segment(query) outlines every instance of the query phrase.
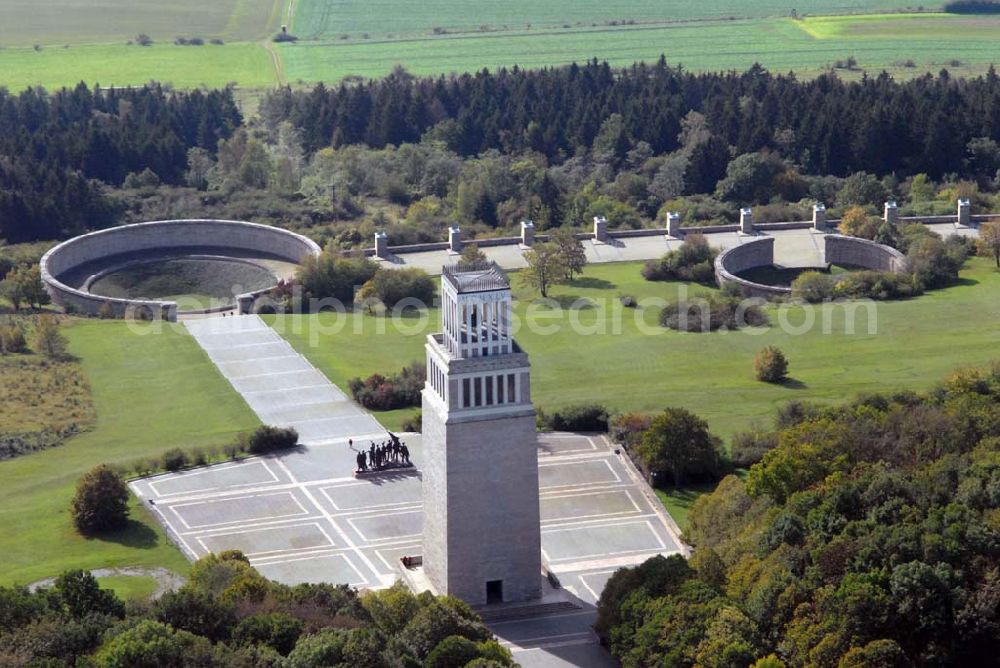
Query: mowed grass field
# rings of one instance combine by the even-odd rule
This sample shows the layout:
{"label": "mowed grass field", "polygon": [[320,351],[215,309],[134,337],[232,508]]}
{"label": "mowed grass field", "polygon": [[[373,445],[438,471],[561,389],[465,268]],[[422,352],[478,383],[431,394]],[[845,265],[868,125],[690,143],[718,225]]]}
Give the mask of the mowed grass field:
{"label": "mowed grass field", "polygon": [[[756,63],[778,72],[795,71],[805,76],[816,75],[838,61],[853,56],[858,60],[859,71],[839,71],[846,79],[885,69],[902,79],[946,67],[956,74],[976,75],[999,59],[1000,20],[984,17],[972,20],[942,14],[902,15],[885,14],[876,16],[754,19],[683,22],[668,24],[582,27],[461,33],[407,38],[302,42],[279,45],[288,82],[335,81],[349,75],[381,77],[399,63],[415,74],[433,75],[515,66],[531,68],[580,62],[596,57],[619,67],[639,61],[654,61],[664,54],[668,62],[698,71],[744,69]],[[911,59],[915,67],[902,66]]]}
{"label": "mowed grass field", "polygon": [[[546,410],[577,403],[598,402],[615,411],[656,411],[668,406],[684,406],[703,416],[718,435],[726,437],[755,423],[768,424],[776,407],[794,398],[830,403],[848,400],[863,391],[927,389],[955,368],[1000,359],[1000,275],[985,258],[973,258],[962,273],[962,284],[912,300],[877,304],[877,333],[869,335],[866,319],[859,311],[854,335],[845,332],[846,311],[841,306],[829,305],[815,309],[816,325],[794,334],[806,321],[806,310],[797,306],[768,307],[772,325],[766,330],[700,334],[679,333],[654,326],[658,309],[624,310],[619,332],[614,327],[617,296],[624,293],[643,298],[675,299],[682,284],[645,282],[640,276],[638,262],[588,266],[584,278],[552,290],[553,297],[566,304],[589,299],[598,307],[561,315],[541,309],[549,316],[539,323],[558,326],[558,332],[546,334],[523,328],[515,336],[531,357],[533,401]],[[416,316],[406,320],[407,333],[401,333],[381,316],[332,314],[268,316],[269,323],[342,388],[349,377],[397,371],[404,364],[423,359],[425,334],[439,329],[439,313],[433,309],[425,313],[424,327]],[[762,384],[753,378],[752,359],[756,351],[769,344],[778,345],[788,356],[794,383],[779,385]],[[517,317],[524,319],[534,297],[513,273]],[[391,428],[398,428],[405,411],[377,415]],[[575,318],[588,334],[574,331],[571,318]],[[707,288],[685,286],[693,295]],[[794,329],[789,334],[780,325],[782,319]],[[822,331],[825,316],[831,333]]]}
{"label": "mowed grass field", "polygon": [[131,526],[121,534],[104,539],[86,540],[78,535],[71,524],[69,506],[78,476],[95,465],[155,456],[170,448],[229,443],[236,432],[256,426],[258,420],[191,337],[177,329],[142,336],[131,332],[122,321],[77,321],[63,329],[70,340],[70,352],[79,358],[92,388],[97,417],[95,428],[53,449],[0,462],[0,585],[22,584],[57,575],[65,569],[134,566],[163,566],[180,573],[186,572],[187,561],[169,542],[147,510],[134,501]]}

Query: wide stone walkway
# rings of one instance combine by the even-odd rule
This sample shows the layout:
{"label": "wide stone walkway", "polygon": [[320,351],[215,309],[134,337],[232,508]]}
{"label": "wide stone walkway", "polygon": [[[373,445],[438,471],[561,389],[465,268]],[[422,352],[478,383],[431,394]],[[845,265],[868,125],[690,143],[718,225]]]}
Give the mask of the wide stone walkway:
{"label": "wide stone walkway", "polygon": [[185,326],[228,380],[265,424],[296,428],[303,444],[320,444],[350,438],[384,438],[386,431],[370,414],[360,408],[279,335],[256,315],[244,315],[186,320]]}

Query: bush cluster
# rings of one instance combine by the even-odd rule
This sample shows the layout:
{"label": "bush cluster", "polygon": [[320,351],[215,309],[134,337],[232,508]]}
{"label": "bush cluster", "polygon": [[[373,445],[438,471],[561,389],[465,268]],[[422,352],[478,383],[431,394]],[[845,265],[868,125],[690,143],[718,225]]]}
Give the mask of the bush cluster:
{"label": "bush cluster", "polygon": [[261,455],[290,449],[298,446],[298,434],[295,429],[263,425],[254,430],[240,433],[231,443],[216,447],[172,448],[158,457],[142,458],[114,466],[114,469],[119,475],[141,477],[165,471],[176,471],[195,466],[201,466],[226,459],[232,460],[251,455]]}
{"label": "bush cluster", "polygon": [[693,332],[709,332],[721,329],[732,330],[744,327],[766,326],[769,321],[758,301],[744,299],[735,286],[726,286],[721,293],[715,293],[689,300],[669,304],[661,310],[660,321],[662,326],[680,331]]}
{"label": "bush cluster", "polygon": [[363,380],[359,376],[350,380],[348,386],[354,400],[369,410],[390,410],[421,405],[421,393],[426,380],[426,367],[424,363],[414,362],[401,370],[398,374],[387,377],[381,374],[374,374]]}
{"label": "bush cluster", "polygon": [[548,413],[538,408],[537,419],[538,423],[542,429],[556,431],[587,432],[607,432],[609,415],[607,408],[598,404],[575,404]]}
{"label": "bush cluster", "polygon": [[652,422],[652,416],[641,413],[633,412],[614,415],[609,421],[609,436],[613,443],[619,444],[630,450],[640,443],[643,435]]}
{"label": "bush cluster", "polygon": [[27,342],[23,327],[17,322],[4,323],[0,322],[0,355],[16,353],[25,353],[28,349]]}
{"label": "bush cluster", "polygon": [[741,468],[747,468],[761,461],[765,454],[778,445],[777,432],[758,429],[751,429],[734,434],[731,440],[731,461],[734,466]]}
{"label": "bush cluster", "polygon": [[432,305],[435,294],[435,280],[423,270],[416,268],[406,268],[404,269],[381,269],[362,286],[357,296],[358,301],[367,302],[370,310],[372,300],[376,300],[388,308],[393,307],[404,300],[415,306]]}
{"label": "bush cluster", "polygon": [[378,270],[378,265],[368,258],[344,256],[337,248],[328,247],[318,257],[308,256],[300,265],[296,277],[303,290],[303,298],[328,299],[337,299],[343,304],[352,303],[356,289],[374,277]]}
{"label": "bush cluster", "polygon": [[670,251],[658,260],[648,261],[641,270],[642,276],[648,281],[662,281],[677,280],[694,282],[704,284],[715,284],[714,261],[719,250],[710,247],[703,234],[693,233],[685,236],[685,240],[678,249]]}
{"label": "bush cluster", "polygon": [[263,425],[250,432],[244,432],[240,434],[237,441],[244,450],[252,455],[261,455],[295,448],[298,444],[298,433],[293,427],[280,427],[268,425]]}
{"label": "bush cluster", "polygon": [[942,10],[947,13],[958,14],[1000,14],[1000,3],[993,0],[955,0],[945,3]]}

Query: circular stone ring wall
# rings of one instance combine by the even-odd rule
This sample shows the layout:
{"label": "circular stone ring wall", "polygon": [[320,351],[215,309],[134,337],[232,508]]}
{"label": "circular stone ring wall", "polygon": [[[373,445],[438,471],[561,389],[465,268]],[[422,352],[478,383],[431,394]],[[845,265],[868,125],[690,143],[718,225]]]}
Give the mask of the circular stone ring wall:
{"label": "circular stone ring wall", "polygon": [[[177,320],[177,302],[106,297],[69,286],[60,281],[59,277],[83,265],[119,256],[161,250],[173,252],[187,248],[223,248],[244,252],[258,253],[296,263],[320,252],[319,246],[307,237],[271,226],[238,221],[193,219],[161,221],[126,225],[93,232],[65,241],[47,252],[41,259],[41,276],[46,289],[55,304],[66,310],[97,316],[103,308],[110,308],[112,315],[119,317],[144,313],[153,318]],[[252,304],[254,298],[271,289],[267,288],[235,297],[241,308]]]}
{"label": "circular stone ring wall", "polygon": [[[755,283],[736,275],[754,268],[774,265],[774,237],[761,237],[721,252],[715,259],[715,272],[718,285],[737,284],[747,297],[775,298],[789,296],[792,288]],[[906,258],[902,253],[891,247],[864,239],[828,233],[824,238],[824,263],[846,265],[877,271],[899,273],[905,270]]]}

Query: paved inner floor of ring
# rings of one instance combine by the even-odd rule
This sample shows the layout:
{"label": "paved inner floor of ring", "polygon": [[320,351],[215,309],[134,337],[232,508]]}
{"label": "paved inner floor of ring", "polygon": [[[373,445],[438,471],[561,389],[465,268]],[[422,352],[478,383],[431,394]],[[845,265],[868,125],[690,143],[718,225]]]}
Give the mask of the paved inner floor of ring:
{"label": "paved inner floor of ring", "polygon": [[[367,588],[387,587],[402,576],[401,556],[421,554],[422,524],[419,434],[403,435],[417,468],[408,472],[388,472],[366,480],[353,478],[355,455],[345,438],[306,446],[283,455],[222,464],[134,481],[131,489],[147,504],[190,559],[229,549],[241,549],[264,576],[285,583],[327,581]],[[547,618],[497,623],[494,630],[515,652],[522,665],[561,665],[552,652],[579,653],[577,646],[594,642],[589,630],[595,603],[608,578],[618,567],[637,564],[654,555],[680,552],[679,541],[669,519],[635,471],[601,436],[554,433],[539,435],[540,504],[543,557],[568,591],[584,605],[580,612]],[[576,665],[579,659],[567,658],[565,665]]]}

